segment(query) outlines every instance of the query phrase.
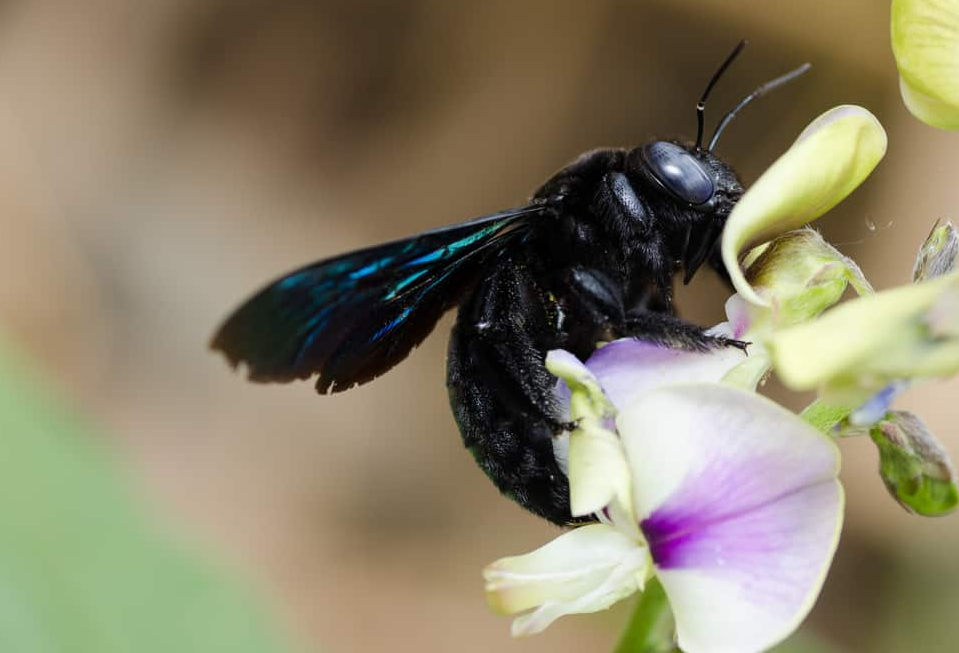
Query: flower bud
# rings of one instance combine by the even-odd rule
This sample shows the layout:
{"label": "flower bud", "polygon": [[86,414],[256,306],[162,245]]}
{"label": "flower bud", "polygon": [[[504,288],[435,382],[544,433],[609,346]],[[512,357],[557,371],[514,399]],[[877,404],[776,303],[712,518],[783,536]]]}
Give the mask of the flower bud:
{"label": "flower bud", "polygon": [[947,453],[922,421],[912,413],[901,411],[893,411],[871,429],[870,434],[880,452],[880,474],[891,496],[908,511],[925,516],[939,516],[953,511],[959,501],[955,471]]}
{"label": "flower bud", "polygon": [[[872,289],[855,262],[841,254],[812,229],[801,229],[782,235],[767,245],[746,271],[746,278],[758,295],[767,302],[773,327],[779,328],[801,323],[814,318],[837,302],[850,282],[862,294],[871,293]],[[763,309],[753,309],[754,315]]]}
{"label": "flower bud", "polygon": [[918,252],[913,271],[913,282],[919,282],[938,277],[948,273],[955,269],[959,252],[959,234],[950,221],[943,225],[936,225]]}

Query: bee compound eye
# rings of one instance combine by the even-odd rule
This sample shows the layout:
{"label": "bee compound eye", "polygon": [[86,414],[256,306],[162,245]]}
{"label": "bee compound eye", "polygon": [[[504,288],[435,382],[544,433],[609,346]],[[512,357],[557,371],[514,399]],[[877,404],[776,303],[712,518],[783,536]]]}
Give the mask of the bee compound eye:
{"label": "bee compound eye", "polygon": [[650,174],[668,191],[681,200],[695,206],[707,204],[712,198],[715,192],[715,187],[713,181],[696,158],[684,149],[672,143],[661,141],[657,141],[641,147],[641,156]]}

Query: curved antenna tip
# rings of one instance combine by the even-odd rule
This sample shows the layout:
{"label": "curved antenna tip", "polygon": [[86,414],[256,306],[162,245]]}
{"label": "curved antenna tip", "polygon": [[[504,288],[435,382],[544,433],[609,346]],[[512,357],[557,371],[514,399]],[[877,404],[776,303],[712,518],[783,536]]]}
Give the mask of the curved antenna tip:
{"label": "curved antenna tip", "polygon": [[730,111],[720,120],[706,150],[711,152],[715,147],[721,134],[736,115],[742,109],[754,100],[794,80],[811,69],[812,63],[807,62],[780,76],[761,85],[745,97]]}

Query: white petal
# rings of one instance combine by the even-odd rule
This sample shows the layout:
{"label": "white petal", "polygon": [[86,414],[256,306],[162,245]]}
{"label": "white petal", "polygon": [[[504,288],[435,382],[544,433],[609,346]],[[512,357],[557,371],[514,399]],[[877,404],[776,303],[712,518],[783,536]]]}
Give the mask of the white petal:
{"label": "white petal", "polygon": [[727,347],[704,352],[698,352],[675,349],[633,338],[626,338],[611,342],[595,351],[586,364],[614,405],[619,408],[630,404],[643,393],[658,387],[678,383],[717,382],[734,366],[746,359],[745,353],[733,347]]}
{"label": "white petal", "polygon": [[557,397],[568,406],[563,412],[578,425],[567,435],[553,438],[553,451],[558,463],[569,478],[571,513],[575,518],[600,511],[615,498],[628,507],[630,503],[629,474],[620,440],[612,429],[612,417],[616,410],[590,370],[572,354],[564,350],[552,350],[546,356],[546,368],[561,379],[557,387]]}
{"label": "white petal", "polygon": [[761,343],[753,342],[749,348],[749,357],[729,371],[722,379],[722,383],[754,392],[768,374],[772,363],[768,349]]}
{"label": "white petal", "polygon": [[604,609],[641,588],[648,570],[649,560],[648,552],[635,540],[606,524],[593,524],[574,529],[529,554],[501,559],[484,569],[487,596],[490,606],[501,614],[513,614],[535,608],[532,612],[516,619],[513,625],[513,636],[534,634],[543,630],[557,618],[566,614],[590,613]]}
{"label": "white petal", "polygon": [[843,494],[838,481],[839,454],[833,442],[790,412],[752,393],[721,385],[675,386],[654,391],[621,412],[617,421],[633,472],[635,505],[659,577],[667,593],[676,618],[680,647],[687,653],[759,653],[789,635],[809,611],[819,591],[836,546],[842,519]]}
{"label": "white petal", "polygon": [[[615,413],[615,408],[608,398],[591,370],[573,354],[565,350],[557,349],[548,352],[545,361],[545,366],[550,373],[559,379],[555,392],[563,413],[567,418],[578,419],[587,416],[599,419],[610,417]],[[571,389],[577,394],[575,405],[570,404],[573,393]]]}
{"label": "white petal", "polygon": [[725,327],[728,332],[723,334],[733,338],[741,339],[751,327],[752,317],[750,314],[750,305],[742,297],[737,294],[733,294],[727,300],[724,307],[728,322],[724,323]]}
{"label": "white petal", "polygon": [[630,509],[631,505],[629,471],[620,438],[614,431],[602,427],[593,420],[584,419],[576,429],[569,435],[567,471],[570,490],[570,512],[573,517],[579,517],[599,512],[615,499]]}

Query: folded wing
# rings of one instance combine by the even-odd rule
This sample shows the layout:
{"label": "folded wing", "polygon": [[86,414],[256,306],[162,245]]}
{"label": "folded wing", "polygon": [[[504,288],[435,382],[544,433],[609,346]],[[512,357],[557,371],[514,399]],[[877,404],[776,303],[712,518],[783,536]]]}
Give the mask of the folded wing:
{"label": "folded wing", "polygon": [[233,313],[214,336],[211,347],[224,353],[232,365],[246,364],[251,381],[286,382],[318,375],[316,386],[320,393],[341,391],[369,381],[391,369],[431,332],[440,316],[457,303],[489,261],[508,246],[528,237],[530,224],[542,213],[542,207],[533,204],[314,263],[284,276],[262,289]]}

